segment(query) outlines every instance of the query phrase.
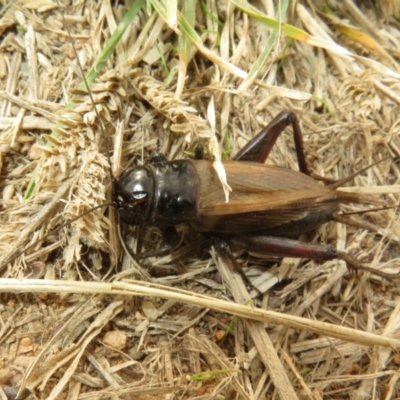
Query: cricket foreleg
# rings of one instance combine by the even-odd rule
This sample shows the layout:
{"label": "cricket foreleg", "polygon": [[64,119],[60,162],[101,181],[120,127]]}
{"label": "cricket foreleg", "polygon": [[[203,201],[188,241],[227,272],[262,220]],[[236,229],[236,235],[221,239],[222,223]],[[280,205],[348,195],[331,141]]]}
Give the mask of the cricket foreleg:
{"label": "cricket foreleg", "polygon": [[137,254],[132,254],[133,258],[137,260],[143,259],[151,257],[155,257],[164,256],[169,254],[179,245],[180,241],[180,237],[175,227],[172,226],[162,230],[163,241],[161,247],[158,249],[145,252]]}

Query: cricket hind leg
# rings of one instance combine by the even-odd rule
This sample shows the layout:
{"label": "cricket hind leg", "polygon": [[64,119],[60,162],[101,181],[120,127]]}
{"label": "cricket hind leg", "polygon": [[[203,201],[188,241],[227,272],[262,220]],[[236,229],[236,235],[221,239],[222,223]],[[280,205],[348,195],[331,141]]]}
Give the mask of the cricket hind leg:
{"label": "cricket hind leg", "polygon": [[255,137],[234,156],[233,160],[240,161],[250,161],[264,163],[268,157],[277,139],[284,129],[290,125],[292,125],[295,145],[299,168],[301,172],[307,175],[311,175],[306,162],[302,135],[297,116],[291,110],[285,110],[280,113]]}
{"label": "cricket hind leg", "polygon": [[242,235],[230,239],[229,242],[248,251],[259,253],[268,254],[281,257],[288,257],[323,260],[332,260],[337,259],[345,261],[349,270],[354,271],[358,274],[358,271],[366,271],[389,280],[393,279],[394,275],[388,274],[373,268],[366,266],[361,263],[347,252],[337,250],[334,246],[327,244],[315,244],[303,243],[295,240],[278,237],[259,235]]}
{"label": "cricket hind leg", "polygon": [[295,113],[289,110],[285,110],[280,113],[256,136],[249,142],[234,156],[233,160],[240,161],[249,161],[263,163],[266,161],[279,135],[290,125],[292,125],[295,146],[299,169],[303,173],[319,181],[323,181],[326,185],[333,189],[340,187],[355,177],[359,175],[373,166],[381,162],[381,160],[366,167],[356,172],[345,178],[338,180],[334,180],[311,173],[307,165],[304,149],[302,134],[298,119]]}
{"label": "cricket hind leg", "polygon": [[[299,168],[299,170],[303,173],[310,176],[311,175],[306,162],[302,134],[296,114],[290,110],[286,110],[279,113],[267,126],[263,128],[261,132],[246,144],[233,158],[234,161],[246,161],[264,163],[267,159],[280,134],[290,125],[292,125],[294,139]],[[196,146],[195,153],[195,160],[203,159],[204,155],[203,145],[200,143]]]}

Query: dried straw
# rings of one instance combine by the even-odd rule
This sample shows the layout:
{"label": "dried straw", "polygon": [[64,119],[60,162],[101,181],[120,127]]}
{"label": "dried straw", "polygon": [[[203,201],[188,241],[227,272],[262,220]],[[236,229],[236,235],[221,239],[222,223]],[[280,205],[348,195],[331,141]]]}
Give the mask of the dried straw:
{"label": "dried straw", "polygon": [[[319,262],[268,258],[234,249],[235,261],[263,295],[245,284],[229,258],[214,251],[188,227],[178,227],[183,243],[170,255],[137,263],[121,248],[113,209],[100,208],[38,242],[49,232],[91,208],[110,201],[111,190],[107,147],[111,151],[114,175],[143,162],[155,150],[164,152],[168,159],[183,158],[191,143],[200,138],[214,144],[213,155],[219,156],[215,142],[233,155],[284,108],[295,111],[301,122],[309,165],[314,173],[329,179],[340,179],[378,160],[382,161],[357,177],[343,190],[369,194],[391,208],[352,216],[359,222],[351,226],[329,223],[307,240],[334,244],[374,268],[398,275],[400,226],[397,211],[400,171],[394,159],[400,156],[398,107],[400,103],[398,2],[329,2],[329,12],[323,2],[283,2],[275,9],[270,1],[254,7],[245,2],[187,2],[178,14],[175,1],[152,2],[154,9],[127,10],[127,6],[114,7],[108,2],[82,1],[60,6],[50,1],[22,0],[8,1],[0,16],[1,47],[0,58],[0,108],[1,228],[0,237],[2,307],[0,337],[3,365],[0,369],[2,396],[24,395],[33,398],[38,390],[44,398],[196,398],[200,399],[323,398],[397,398],[400,306],[396,284],[368,274],[351,277],[342,261]],[[122,228],[125,243],[134,253],[156,248],[162,240],[157,228]],[[290,128],[279,139],[267,163],[294,169],[298,168]],[[83,70],[90,70],[91,91],[108,140],[103,137],[94,108],[84,89],[65,24],[71,32]],[[361,210],[359,205],[346,205],[342,211],[349,213]],[[106,42],[116,29],[119,36],[109,48]],[[116,28],[123,17],[125,31]],[[100,65],[94,60],[103,51]]]}

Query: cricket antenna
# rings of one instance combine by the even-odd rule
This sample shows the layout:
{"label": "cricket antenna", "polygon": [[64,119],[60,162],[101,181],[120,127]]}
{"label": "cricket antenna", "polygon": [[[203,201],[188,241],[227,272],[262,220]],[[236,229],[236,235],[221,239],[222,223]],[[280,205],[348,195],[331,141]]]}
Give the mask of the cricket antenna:
{"label": "cricket antenna", "polygon": [[[99,122],[100,127],[105,143],[106,155],[109,165],[109,173],[112,185],[114,185],[116,181],[112,171],[111,155],[110,148],[105,129],[96,106],[94,99],[84,72],[70,31],[67,27],[68,23],[62,10],[62,5],[60,0],[56,0],[58,5],[61,10],[61,14],[63,23],[66,27],[66,31],[74,53],[85,86],[94,110],[96,117]],[[80,214],[69,221],[53,229],[41,238],[23,249],[18,251],[15,253],[2,259],[0,263],[0,271],[4,270],[4,267],[23,254],[29,249],[33,247],[61,229],[67,226],[86,215],[98,209],[111,206],[115,207],[114,200],[94,207]]]}
{"label": "cricket antenna", "polygon": [[84,216],[89,214],[98,209],[105,207],[114,206],[114,203],[105,203],[94,207],[82,213],[70,220],[61,225],[53,229],[45,235],[38,240],[25,247],[24,249],[20,251],[15,254],[9,259],[0,263],[0,271],[9,263],[16,259],[22,255],[28,250],[32,248],[49,237],[53,234],[70,225]]}
{"label": "cricket antenna", "polygon": [[[112,165],[111,160],[109,143],[107,138],[103,124],[99,114],[91,91],[87,80],[85,75],[83,71],[83,68],[81,63],[70,32],[67,26],[67,22],[63,12],[61,12],[62,19],[68,35],[69,40],[72,45],[73,51],[79,67],[80,72],[88,94],[90,99],[93,106],[96,117],[99,122],[101,132],[105,141],[106,154],[110,168],[110,178],[113,185],[116,180],[113,174],[112,169]],[[59,0],[57,2],[61,10],[61,5]]]}

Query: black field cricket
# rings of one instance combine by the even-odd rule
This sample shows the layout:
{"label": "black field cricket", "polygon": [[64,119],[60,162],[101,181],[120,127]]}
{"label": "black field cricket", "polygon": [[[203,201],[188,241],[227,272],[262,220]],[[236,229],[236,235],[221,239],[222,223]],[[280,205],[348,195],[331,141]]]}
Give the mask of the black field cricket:
{"label": "black field cricket", "polygon": [[[146,166],[135,168],[124,173],[121,179],[114,182],[113,202],[122,221],[131,225],[156,226],[162,230],[164,242],[160,249],[137,255],[138,260],[146,257],[164,255],[174,250],[181,240],[174,226],[181,223],[189,223],[193,229],[218,242],[220,246],[234,245],[250,251],[285,257],[311,258],[323,260],[342,259],[348,262],[350,268],[371,270],[374,274],[391,277],[378,270],[373,270],[361,264],[348,253],[336,250],[332,245],[319,245],[302,243],[291,238],[316,229],[322,224],[338,218],[339,204],[352,203],[371,204],[371,198],[362,195],[343,192],[336,189],[342,182],[324,186],[311,177],[306,162],[300,128],[295,113],[288,111],[283,111],[230,161],[222,162],[228,183],[233,190],[228,202],[221,183],[212,161],[200,160],[183,160],[167,161],[164,155],[156,153]],[[292,124],[300,172],[264,164],[279,135],[288,125]]]}

